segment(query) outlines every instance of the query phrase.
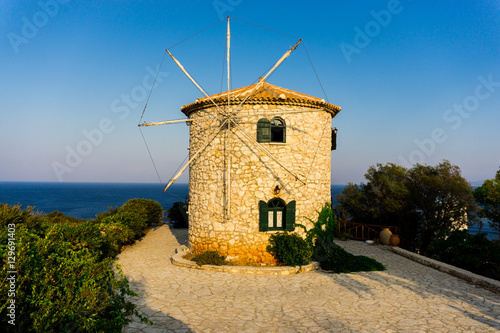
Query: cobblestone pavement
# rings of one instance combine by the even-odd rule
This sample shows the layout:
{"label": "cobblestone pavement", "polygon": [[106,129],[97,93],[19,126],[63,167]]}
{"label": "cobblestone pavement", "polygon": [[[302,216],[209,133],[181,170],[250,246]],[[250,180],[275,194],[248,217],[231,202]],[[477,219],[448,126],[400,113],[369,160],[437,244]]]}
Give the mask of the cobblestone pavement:
{"label": "cobblestone pavement", "polygon": [[187,230],[172,230],[165,225],[149,232],[143,239],[119,254],[118,262],[131,282],[132,289],[142,295],[133,299],[141,312],[155,323],[151,327],[136,321],[128,325],[122,332],[454,332],[500,332],[500,295],[474,286],[447,274],[417,263],[379,247],[355,241],[338,242],[351,253],[367,255],[383,263],[388,270],[381,272],[365,272],[354,274],[330,274],[319,271],[285,276],[235,274],[192,269],[171,265],[170,258],[176,247],[187,242]]}

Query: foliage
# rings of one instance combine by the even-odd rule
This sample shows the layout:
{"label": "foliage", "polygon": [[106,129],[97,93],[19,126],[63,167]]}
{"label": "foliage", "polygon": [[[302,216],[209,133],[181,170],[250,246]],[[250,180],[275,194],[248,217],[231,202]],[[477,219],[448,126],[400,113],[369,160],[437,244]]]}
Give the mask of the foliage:
{"label": "foliage", "polygon": [[377,261],[371,258],[364,256],[356,256],[348,252],[338,245],[334,243],[327,243],[319,239],[318,239],[315,246],[314,257],[317,258],[322,269],[336,273],[346,273],[362,271],[378,271],[385,270],[385,267]]}
{"label": "foliage", "polygon": [[449,234],[451,231],[460,229],[467,226],[468,221],[472,223],[477,219],[476,213],[477,207],[474,201],[472,193],[472,186],[461,176],[459,168],[450,164],[449,161],[444,161],[436,166],[417,165],[409,171],[410,186],[413,202],[420,212],[419,229],[418,235],[421,250],[425,251],[430,242],[440,236]]}
{"label": "foliage", "polygon": [[307,230],[305,226],[301,224],[296,224],[297,226],[302,228],[306,233],[306,237],[305,239],[310,248],[314,248],[314,239],[320,239],[324,241],[333,243],[334,238],[334,234],[337,233],[338,227],[332,208],[331,203],[328,202],[323,205],[322,209],[318,212],[318,216],[317,221],[313,221],[311,218],[305,217],[307,219],[311,222],[313,226],[311,229]]}
{"label": "foliage", "polygon": [[70,225],[68,224],[75,225],[84,222],[84,220],[69,216],[65,215],[61,212],[57,211],[54,211],[41,217],[51,223],[63,224]]}
{"label": "foliage", "polygon": [[144,235],[144,231],[147,227],[147,221],[144,215],[133,211],[120,211],[115,214],[106,217],[101,220],[101,225],[121,224],[129,228],[132,233],[132,238],[124,242],[125,243],[129,242],[133,240],[141,237]]}
{"label": "foliage", "polygon": [[112,240],[102,236],[100,231],[92,221],[87,221],[83,223],[75,226],[62,224],[53,224],[47,223],[47,233],[50,231],[53,242],[59,242],[67,244],[68,248],[74,251],[78,251],[85,248],[95,255],[101,260],[115,256],[118,252],[113,247]]}
{"label": "foliage", "polygon": [[498,231],[498,237],[500,240],[500,169],[496,174],[495,178],[486,180],[484,182],[481,186],[476,188],[474,191],[474,197],[476,201],[481,207],[480,212],[479,211],[480,216],[489,220],[489,223],[492,228]]}
{"label": "foliage", "polygon": [[205,252],[200,254],[194,257],[193,259],[199,266],[206,265],[218,265],[216,266],[224,265],[226,257],[221,255],[216,251],[207,251]]}
{"label": "foliage", "polygon": [[382,270],[386,269],[383,265],[373,259],[363,256],[355,256],[349,253],[339,246],[334,241],[334,234],[337,230],[337,223],[330,203],[325,203],[318,215],[318,220],[314,221],[309,218],[307,218],[314,226],[308,230],[302,225],[298,225],[306,231],[306,240],[313,251],[312,259],[320,261],[320,268],[338,273],[345,273],[359,271],[367,271]]}
{"label": "foliage", "polygon": [[188,228],[188,223],[184,218],[181,209],[185,209],[186,203],[181,201],[177,201],[179,202],[174,202],[171,208],[167,209],[168,218],[173,224],[174,228]]}
{"label": "foliage", "polygon": [[100,221],[106,217],[111,216],[118,213],[119,209],[118,206],[114,206],[116,207],[108,207],[108,211],[103,212],[96,215],[96,220],[100,222]]}
{"label": "foliage", "polygon": [[350,239],[354,237],[352,235],[351,233],[346,231],[347,232],[344,232],[338,235],[338,237],[341,241],[345,241]]}
{"label": "foliage", "polygon": [[312,251],[311,248],[305,240],[296,233],[289,234],[288,232],[282,233],[272,234],[269,239],[270,246],[268,244],[267,250],[274,255],[277,261],[282,264],[288,266],[300,266],[308,264],[312,255]]}
{"label": "foliage", "polygon": [[[43,215],[34,214],[31,207],[22,211],[20,207],[0,204],[0,264],[2,277],[8,276],[7,272],[12,270],[7,261],[9,251],[7,238],[9,226],[15,225],[15,245],[16,295],[16,331],[23,332],[121,332],[123,326],[130,322],[132,315],[136,315],[144,322],[150,322],[137,312],[135,305],[128,300],[130,296],[135,296],[119,267],[115,267],[111,257],[116,254],[112,248],[112,243],[117,241],[112,236],[102,234],[97,221],[85,221],[75,224],[63,214],[58,213]],[[0,286],[0,316],[7,318],[8,293],[10,285],[4,281]],[[129,230],[134,235],[128,226],[116,222]]]}
{"label": "foliage", "polygon": [[359,186],[351,183],[336,197],[339,206],[335,208],[339,217],[344,218],[352,217],[353,222],[372,224],[385,225],[389,223],[395,225],[402,226],[409,221],[415,220],[415,213],[412,214],[410,193],[408,184],[407,169],[392,163],[385,164],[387,165],[378,164],[370,167],[365,175],[368,182]]}
{"label": "foliage", "polygon": [[451,165],[449,161],[444,161],[436,166],[418,165],[410,169],[390,163],[384,165],[378,164],[369,168],[365,178],[369,181],[360,185],[349,184],[336,198],[339,204],[335,209],[337,216],[360,223],[397,226],[400,235],[416,245],[420,250],[424,251],[432,240],[467,225],[467,218],[471,224],[477,220],[476,212],[477,208],[472,198],[472,186],[461,176],[459,167]]}
{"label": "foliage", "polygon": [[154,226],[158,224],[162,215],[163,208],[157,201],[148,199],[142,199],[136,198],[128,200],[125,204],[120,207],[119,212],[134,212],[140,214],[145,220],[148,226]]}
{"label": "foliage", "polygon": [[426,253],[426,255],[434,259],[450,264],[493,279],[500,280],[500,244],[493,243],[486,238],[486,234],[482,233],[474,235],[469,234],[468,230],[455,230],[448,237],[435,240],[430,245]]}

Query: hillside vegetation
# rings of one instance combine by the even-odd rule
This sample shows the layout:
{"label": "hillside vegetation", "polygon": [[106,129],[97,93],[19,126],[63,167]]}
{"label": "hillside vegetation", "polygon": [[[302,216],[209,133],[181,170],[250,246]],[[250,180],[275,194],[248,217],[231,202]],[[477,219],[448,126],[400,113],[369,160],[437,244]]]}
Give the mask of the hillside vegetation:
{"label": "hillside vegetation", "polygon": [[3,326],[3,332],[121,332],[123,326],[130,322],[135,314],[143,322],[150,322],[138,313],[135,305],[128,300],[127,296],[137,296],[131,289],[119,266],[113,261],[113,257],[119,253],[124,245],[131,244],[137,239],[143,236],[146,229],[158,223],[162,212],[162,206],[156,201],[144,199],[131,199],[120,208],[116,207],[96,216],[96,219],[86,221],[67,216],[59,212],[42,215],[34,213],[32,208],[23,209],[19,206],[11,206],[0,203],[0,252],[1,276],[5,277],[0,285],[0,317],[8,319],[9,324]]}

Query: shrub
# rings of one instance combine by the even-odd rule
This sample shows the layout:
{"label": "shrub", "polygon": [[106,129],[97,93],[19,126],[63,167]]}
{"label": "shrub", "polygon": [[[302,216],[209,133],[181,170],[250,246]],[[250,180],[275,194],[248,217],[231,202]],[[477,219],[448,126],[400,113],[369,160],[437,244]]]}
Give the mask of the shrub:
{"label": "shrub", "polygon": [[41,216],[41,218],[48,222],[55,224],[67,224],[76,225],[81,223],[85,221],[85,220],[66,215],[61,212],[57,211],[53,211],[53,212]]}
{"label": "shrub", "polygon": [[181,211],[185,207],[186,203],[180,201],[178,202],[174,202],[171,208],[167,209],[168,219],[173,222],[173,227],[176,228],[188,228],[188,224],[185,220]]}
{"label": "shrub", "polygon": [[[89,222],[75,226],[46,223],[36,231],[28,226],[38,219],[29,210],[22,211],[17,207],[1,206],[0,211],[1,234],[7,234],[8,221],[15,224],[16,269],[19,273],[16,278],[16,300],[23,300],[16,303],[16,326],[6,325],[11,331],[30,332],[121,332],[123,326],[130,322],[132,314],[137,316],[145,323],[147,319],[139,315],[134,304],[127,300],[129,296],[136,296],[130,289],[126,279],[117,266],[118,275],[114,272],[112,259],[106,258],[101,260],[95,246],[90,243],[94,238],[99,239],[101,234],[96,227],[97,233],[92,231],[93,224]],[[7,307],[11,300],[7,299],[9,284],[4,282],[0,287],[0,316],[7,319]],[[0,274],[6,278],[9,269],[6,261],[8,256],[8,242],[1,242],[0,247]]]}
{"label": "shrub", "polygon": [[341,247],[335,243],[325,244],[320,240],[316,240],[316,245],[314,253],[315,258],[319,260],[321,268],[336,273],[346,273],[362,271],[378,271],[385,270],[385,267],[377,261],[371,258],[364,256],[356,256],[346,251]]}
{"label": "shrub", "polygon": [[267,248],[268,251],[275,256],[276,260],[280,263],[287,266],[299,266],[308,264],[312,255],[312,251],[311,248],[305,240],[296,233],[289,234],[287,233],[272,234],[269,239],[270,244]]}
{"label": "shrub", "polygon": [[[29,206],[25,209],[21,209],[21,205],[17,205],[11,206],[6,204],[0,203],[0,228],[7,228],[7,224],[16,224],[18,227],[23,225],[31,229],[37,229],[42,227],[42,222],[38,215],[33,212],[34,208]],[[6,237],[6,233],[1,235],[0,237]]]}
{"label": "shrub", "polygon": [[129,200],[124,204],[120,207],[119,212],[132,212],[140,214],[145,220],[148,226],[153,226],[158,224],[162,215],[163,209],[161,205],[157,201],[148,199],[140,199],[137,198]]}
{"label": "shrub", "polygon": [[338,235],[338,238],[343,241],[349,240],[353,238],[352,234],[351,233],[346,231],[347,232],[344,232]]}
{"label": "shrub", "polygon": [[334,242],[334,234],[337,230],[337,223],[330,203],[326,203],[318,214],[318,221],[314,221],[308,218],[308,219],[314,226],[308,230],[302,225],[298,225],[306,231],[306,239],[313,250],[313,259],[319,261],[321,269],[332,271],[336,273],[346,273],[360,271],[386,270],[384,266],[375,260],[364,256],[356,256],[346,251]]}
{"label": "shrub", "polygon": [[313,221],[312,219],[305,217],[312,223],[313,227],[311,229],[307,230],[305,226],[301,224],[296,225],[303,228],[306,233],[306,240],[310,247],[314,248],[314,239],[320,239],[324,242],[333,243],[334,235],[338,229],[338,225],[332,209],[331,203],[328,202],[323,205],[322,209],[318,213],[318,221]]}
{"label": "shrub", "polygon": [[342,192],[335,197],[339,205],[336,210],[341,217],[354,222],[369,224],[385,225],[389,222],[398,227],[399,234],[413,244],[418,250],[424,252],[432,240],[469,224],[478,222],[476,211],[478,206],[473,201],[472,187],[462,176],[459,168],[445,160],[435,166],[422,165],[418,164],[410,169],[391,163],[385,165],[379,164],[370,167],[365,175],[368,183],[358,185],[348,184]]}
{"label": "shrub", "polygon": [[116,207],[108,207],[108,211],[106,211],[96,215],[96,220],[100,222],[100,221],[106,217],[111,216],[118,213],[119,209],[118,206],[114,206]]}
{"label": "shrub", "polygon": [[193,259],[199,266],[206,265],[215,265],[219,266],[225,264],[225,259],[226,257],[221,255],[216,251],[207,251],[205,252],[200,254],[194,257]]}
{"label": "shrub", "polygon": [[133,235],[132,239],[129,239],[129,241],[142,237],[147,227],[147,222],[144,215],[140,214],[136,212],[128,211],[120,211],[113,215],[109,215],[101,220],[101,224],[121,224],[127,227],[132,231]]}
{"label": "shrub", "polygon": [[458,230],[450,233],[447,238],[438,239],[432,242],[425,254],[434,259],[450,264],[493,279],[500,280],[500,245],[492,242],[487,239],[485,234],[482,233],[474,235],[469,234],[468,230]]}
{"label": "shrub", "polygon": [[64,242],[69,244],[69,248],[74,251],[78,251],[85,248],[89,250],[90,252],[95,254],[102,260],[116,255],[117,253],[113,246],[111,241],[103,236],[97,226],[91,221],[87,221],[78,225],[52,224],[47,227],[50,231],[50,237],[55,242]]}

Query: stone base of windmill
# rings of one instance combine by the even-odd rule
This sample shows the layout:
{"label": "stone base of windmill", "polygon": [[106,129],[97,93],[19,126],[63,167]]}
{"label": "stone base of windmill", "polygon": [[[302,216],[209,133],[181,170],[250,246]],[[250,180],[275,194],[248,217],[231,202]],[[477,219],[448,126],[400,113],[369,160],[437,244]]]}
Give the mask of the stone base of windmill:
{"label": "stone base of windmill", "polygon": [[260,275],[288,275],[302,273],[321,269],[318,262],[312,262],[308,265],[292,267],[290,266],[246,266],[224,265],[219,266],[211,265],[204,265],[200,266],[195,262],[184,258],[190,253],[189,248],[183,245],[179,247],[175,250],[175,254],[171,257],[171,261],[174,265],[189,268],[232,273],[238,273]]}
{"label": "stone base of windmill", "polygon": [[200,254],[209,251],[216,251],[222,255],[228,257],[233,258],[233,260],[250,265],[253,264],[260,264],[275,265],[277,263],[273,255],[267,252],[268,241],[262,242],[262,244],[255,243],[250,245],[244,244],[238,244],[233,241],[224,242],[215,238],[208,238],[203,239],[199,238],[191,244],[191,249],[194,255]]}

